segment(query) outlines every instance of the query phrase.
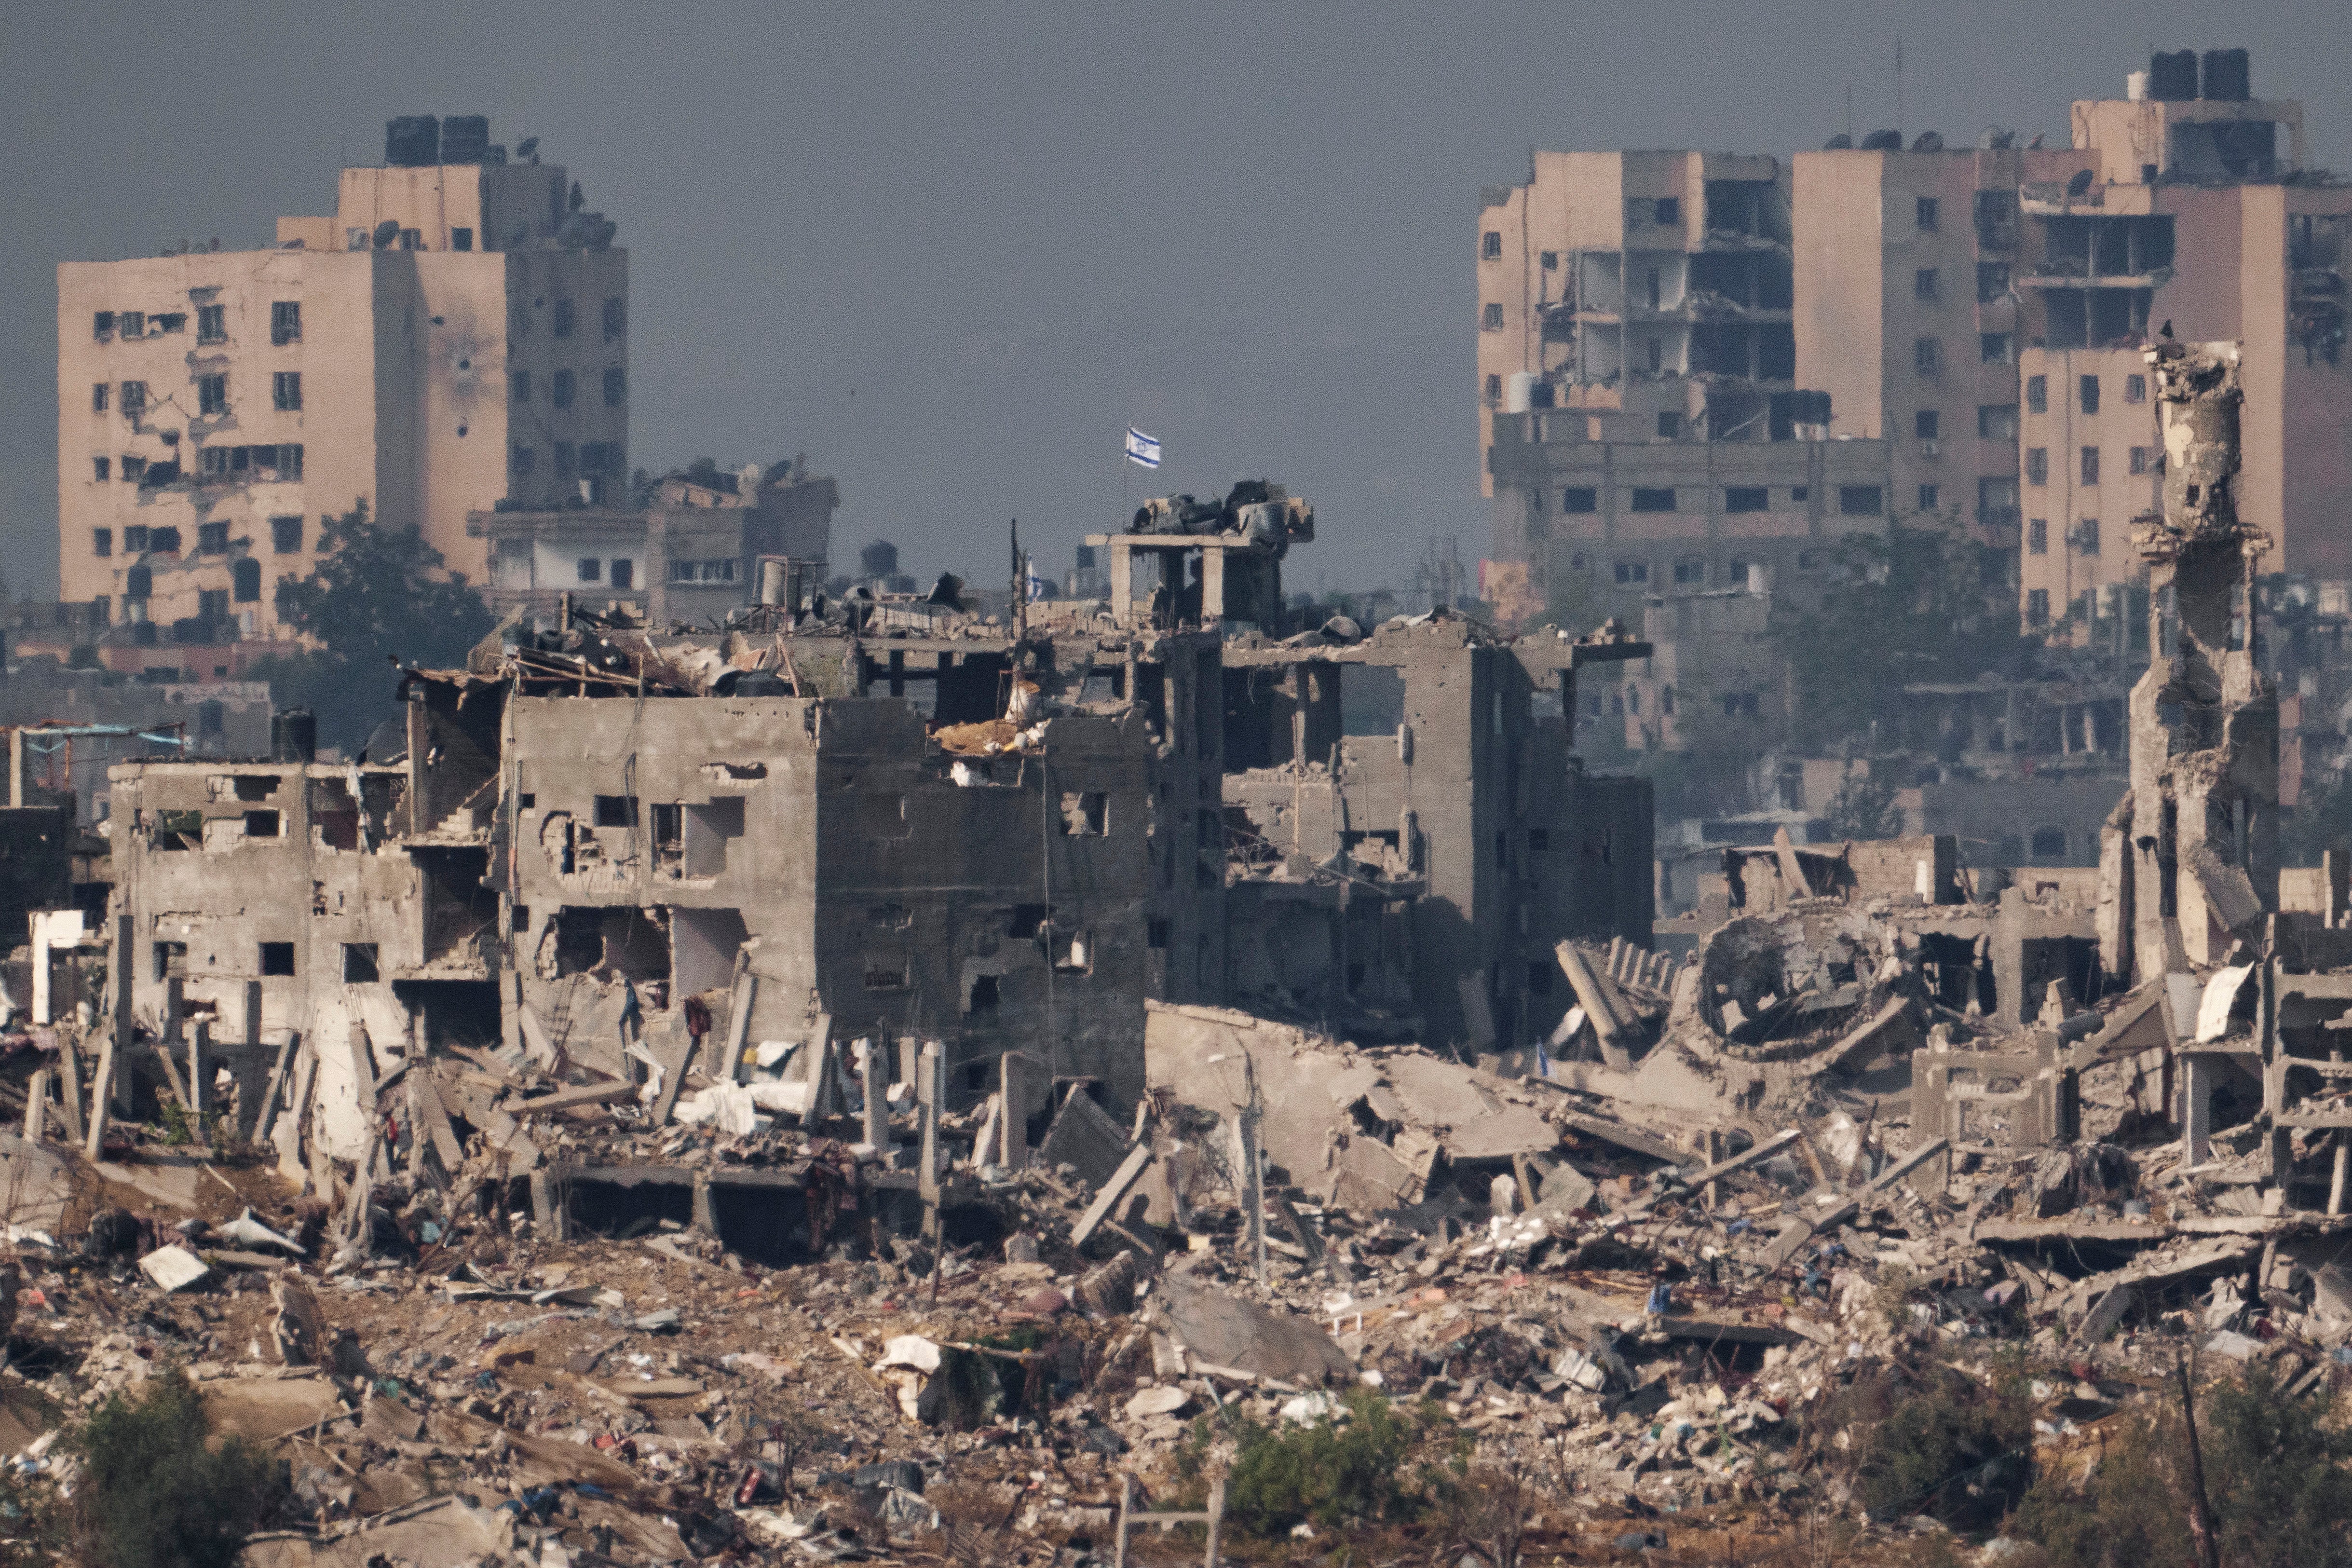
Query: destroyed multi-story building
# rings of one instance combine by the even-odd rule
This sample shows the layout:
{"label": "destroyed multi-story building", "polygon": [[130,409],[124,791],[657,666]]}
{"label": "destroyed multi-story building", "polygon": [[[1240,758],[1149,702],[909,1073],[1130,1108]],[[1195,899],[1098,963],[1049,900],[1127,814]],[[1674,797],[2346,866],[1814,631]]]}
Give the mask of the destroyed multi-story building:
{"label": "destroyed multi-story building", "polygon": [[2272,542],[2237,506],[2242,465],[2242,355],[2237,345],[2168,342],[2147,353],[2166,450],[2163,511],[2137,528],[2135,542],[2152,577],[2151,664],[2131,692],[2131,788],[2108,829],[2101,864],[2111,903],[2108,968],[2146,976],[2227,962],[2265,911],[2278,909],[2278,714],[2275,690],[2255,658],[2256,565]]}
{"label": "destroyed multi-story building", "polygon": [[209,1013],[228,1034],[296,1031],[340,1061],[355,1026],[380,1058],[416,1040],[507,1045],[627,1079],[631,1053],[671,1068],[689,1039],[711,1058],[814,1037],[941,1038],[958,1087],[978,1089],[1011,1050],[1126,1105],[1140,1093],[1144,1001],[1238,1005],[1380,1038],[1445,1037],[1487,1051],[1548,1032],[1570,1005],[1549,954],[1570,936],[1641,938],[1650,926],[1650,794],[1642,781],[1587,777],[1570,754],[1564,718],[1580,668],[1641,656],[1631,637],[1503,639],[1452,616],[1294,629],[1283,617],[1279,564],[1292,541],[1312,538],[1312,510],[1261,486],[1209,506],[1186,531],[1101,535],[1112,603],[1020,604],[1009,626],[961,610],[952,591],[819,605],[814,582],[758,562],[765,602],[738,606],[718,633],[570,609],[544,628],[513,623],[464,669],[404,675],[405,750],[354,765],[311,761],[296,729],[270,762],[128,762],[112,770],[117,925],[134,1015],[159,1029]]}
{"label": "destroyed multi-story building", "polygon": [[418,527],[452,569],[481,581],[488,552],[464,527],[467,513],[506,502],[544,506],[579,495],[598,500],[627,473],[627,258],[564,167],[508,157],[481,116],[419,116],[390,123],[383,165],[345,167],[332,215],[279,218],[275,247],[255,251],[182,245],[163,255],[58,266],[58,387],[60,597],[91,608],[97,624],[153,623],[192,649],[205,679],[242,643],[278,637],[273,584],[316,563],[324,522],[364,502],[383,523]]}

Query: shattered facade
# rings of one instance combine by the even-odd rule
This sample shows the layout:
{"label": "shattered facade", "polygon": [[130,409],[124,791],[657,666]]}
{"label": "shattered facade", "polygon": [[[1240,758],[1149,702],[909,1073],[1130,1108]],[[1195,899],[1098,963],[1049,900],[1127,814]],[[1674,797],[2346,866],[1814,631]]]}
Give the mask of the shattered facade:
{"label": "shattered facade", "polygon": [[2132,786],[2109,829],[2102,868],[2116,908],[2107,966],[2116,973],[2145,976],[2226,962],[2242,935],[2254,941],[2261,915],[2277,908],[2278,720],[2276,694],[2256,661],[2255,567],[2270,541],[2238,514],[2242,353],[2234,344],[2164,343],[2147,353],[2167,447],[2163,510],[2135,531],[2151,576],[2151,665],[2130,693]]}
{"label": "shattered facade", "polygon": [[[510,619],[465,670],[404,676],[406,741],[364,765],[132,762],[112,770],[120,913],[132,931],[130,1004],[144,1027],[168,1034],[171,1007],[232,1017],[258,986],[261,1031],[332,1042],[362,1028],[378,1073],[417,1044],[507,1047],[551,1068],[633,1081],[698,1050],[698,1078],[729,1082],[758,1054],[861,1039],[939,1038],[952,1094],[981,1092],[1011,1050],[1125,1107],[1141,1096],[1145,1001],[1248,1005],[1386,1038],[1453,1037],[1488,1052],[1550,1031],[1569,1005],[1549,954],[1566,937],[1639,937],[1651,924],[1648,786],[1585,775],[1570,753],[1564,721],[1535,716],[1543,693],[1571,706],[1579,668],[1640,656],[1632,638],[1500,640],[1454,616],[1294,631],[1279,620],[1282,536],[1229,531],[1119,536],[1108,576],[1130,594],[1124,614],[1083,603],[1024,605],[1010,628],[956,607],[956,590],[827,603],[809,584],[732,613],[718,634],[563,605],[548,630]],[[1145,551],[1172,563],[1156,581],[1129,562]]]}
{"label": "shattered facade", "polygon": [[1844,500],[1874,488],[1869,512],[1954,530],[1985,550],[1988,593],[2011,592],[2022,625],[2095,642],[2125,619],[2139,563],[2126,533],[2160,483],[2163,445],[2140,353],[2162,334],[2246,344],[2241,510],[2279,550],[2271,568],[2341,581],[2352,574],[2335,510],[2351,478],[2352,364],[2343,355],[2352,192],[2306,167],[2303,104],[2254,98],[2246,51],[2222,49],[2167,89],[2072,104],[2070,146],[2046,147],[1990,128],[1971,147],[1882,131],[1790,157],[1688,153],[1535,153],[1527,184],[1485,191],[1477,221],[1477,423],[1482,487],[1494,501],[1493,567],[1526,567],[1516,614],[1576,602],[1630,619],[1643,595],[1736,585],[1742,567],[1768,561],[1786,594],[1848,532],[1883,532]]}

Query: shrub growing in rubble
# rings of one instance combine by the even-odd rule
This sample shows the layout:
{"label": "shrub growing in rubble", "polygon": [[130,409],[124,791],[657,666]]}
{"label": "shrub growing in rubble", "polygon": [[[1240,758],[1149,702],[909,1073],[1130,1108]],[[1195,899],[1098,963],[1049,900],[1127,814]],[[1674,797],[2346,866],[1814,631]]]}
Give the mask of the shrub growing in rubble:
{"label": "shrub growing in rubble", "polygon": [[209,1421],[197,1391],[176,1368],[152,1377],[135,1404],[116,1394],[97,1410],[71,1443],[82,1464],[73,1497],[73,1524],[79,1558],[108,1568],[224,1568],[235,1559],[245,1538],[275,1509],[285,1489],[281,1467],[238,1436],[210,1441]]}
{"label": "shrub growing in rubble", "polygon": [[1829,1419],[1845,1432],[1854,1496],[1877,1521],[1921,1513],[1950,1522],[1988,1521],[2014,1504],[2028,1482],[2032,1418],[2022,1364],[1999,1365],[1990,1386],[1950,1366],[1931,1362],[1917,1368],[1898,1367],[1859,1380],[1832,1405]]}
{"label": "shrub growing in rubble", "polygon": [[1405,1415],[1371,1389],[1358,1387],[1345,1394],[1346,1421],[1327,1416],[1303,1427],[1268,1428],[1245,1420],[1236,1428],[1237,1447],[1226,1481],[1226,1510],[1241,1528],[1261,1535],[1277,1534],[1306,1520],[1326,1529],[1395,1517],[1412,1509],[1420,1492],[1406,1484],[1404,1463],[1425,1435],[1431,1423]]}
{"label": "shrub growing in rubble", "polygon": [[[2266,1365],[2256,1364],[2244,1376],[2210,1384],[2199,1400],[2199,1429],[2208,1497],[2217,1520],[2221,1561],[2230,1568],[2345,1568],[2352,1558],[2352,1435],[2335,1426],[2326,1396],[2289,1400]],[[2038,1479],[2011,1521],[2011,1532],[2041,1545],[2052,1568],[2116,1568],[2154,1562],[2192,1562],[2186,1434],[2177,1407],[2168,1405],[2160,1413],[2131,1417],[2110,1441],[2087,1477],[2056,1467]]]}

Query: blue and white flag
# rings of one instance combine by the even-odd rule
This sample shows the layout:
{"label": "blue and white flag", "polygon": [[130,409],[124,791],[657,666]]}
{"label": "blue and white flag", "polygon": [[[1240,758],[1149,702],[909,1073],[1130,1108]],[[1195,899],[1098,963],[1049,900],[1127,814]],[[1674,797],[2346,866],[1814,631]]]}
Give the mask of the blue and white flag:
{"label": "blue and white flag", "polygon": [[1125,454],[1129,460],[1144,468],[1155,469],[1160,466],[1161,443],[1158,439],[1130,426],[1127,431]]}

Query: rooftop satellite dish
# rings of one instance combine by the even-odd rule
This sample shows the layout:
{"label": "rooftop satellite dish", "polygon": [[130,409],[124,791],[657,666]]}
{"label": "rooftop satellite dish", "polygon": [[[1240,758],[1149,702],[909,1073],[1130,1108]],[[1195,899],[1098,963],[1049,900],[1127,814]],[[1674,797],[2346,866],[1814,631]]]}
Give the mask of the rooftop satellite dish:
{"label": "rooftop satellite dish", "polygon": [[541,139],[535,135],[521,140],[515,147],[515,156],[519,159],[536,161],[536,154]]}

